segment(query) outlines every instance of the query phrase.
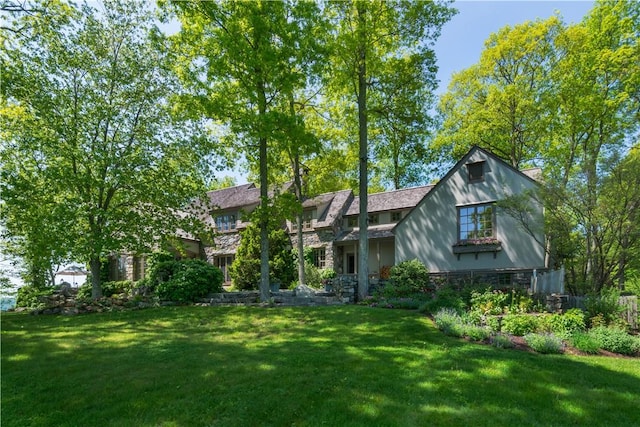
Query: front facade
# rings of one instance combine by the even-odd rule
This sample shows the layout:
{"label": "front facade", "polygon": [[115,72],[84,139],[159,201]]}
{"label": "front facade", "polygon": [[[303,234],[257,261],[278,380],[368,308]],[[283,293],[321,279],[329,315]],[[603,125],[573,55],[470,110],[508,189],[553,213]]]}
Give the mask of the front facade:
{"label": "front facade", "polygon": [[[511,215],[498,204],[511,196],[524,195],[537,189],[535,174],[540,170],[518,171],[487,151],[474,147],[437,184],[368,195],[368,228],[369,256],[368,269],[371,280],[386,279],[392,266],[405,260],[420,259],[433,274],[446,274],[460,272],[495,272],[509,274],[546,268],[542,206],[527,197],[528,215]],[[302,229],[304,246],[313,250],[314,264],[319,268],[333,269],[339,275],[358,275],[359,226],[359,199],[350,189],[320,195],[304,200]],[[240,232],[248,225],[247,216],[260,204],[260,191],[253,183],[209,192],[209,202],[212,207],[208,220],[216,229],[213,244],[206,245],[191,236],[182,236],[194,256],[199,256],[222,269],[226,282],[230,282],[229,267],[233,262],[240,243]],[[283,225],[289,233],[294,248],[296,239],[296,223],[287,220]],[[288,184],[279,191],[291,191]]]}
{"label": "front facade", "polygon": [[526,203],[526,209],[521,209],[518,215],[510,214],[500,203],[514,196],[523,195],[536,191],[538,185],[532,177],[537,170],[531,170],[526,173],[516,170],[495,156],[475,146],[464,158],[460,160],[395,229],[396,263],[412,259],[420,259],[432,273],[479,272],[487,271],[502,272],[506,275],[536,269],[545,269],[547,265],[544,246],[543,219],[543,207],[531,197],[520,197],[520,203]]}

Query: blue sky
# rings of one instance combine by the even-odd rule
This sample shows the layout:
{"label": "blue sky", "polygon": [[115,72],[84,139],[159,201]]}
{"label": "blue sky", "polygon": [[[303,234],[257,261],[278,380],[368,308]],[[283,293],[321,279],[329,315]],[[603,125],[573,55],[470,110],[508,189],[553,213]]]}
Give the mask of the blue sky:
{"label": "blue sky", "polygon": [[439,68],[438,77],[440,84],[437,94],[445,93],[452,72],[460,71],[478,62],[486,40],[490,35],[506,25],[511,26],[538,19],[546,19],[558,12],[566,24],[581,22],[583,17],[594,5],[593,1],[576,0],[570,1],[556,1],[552,0],[542,1],[501,1],[466,0],[456,1],[453,5],[459,12],[443,28],[441,36],[435,44],[436,55]]}

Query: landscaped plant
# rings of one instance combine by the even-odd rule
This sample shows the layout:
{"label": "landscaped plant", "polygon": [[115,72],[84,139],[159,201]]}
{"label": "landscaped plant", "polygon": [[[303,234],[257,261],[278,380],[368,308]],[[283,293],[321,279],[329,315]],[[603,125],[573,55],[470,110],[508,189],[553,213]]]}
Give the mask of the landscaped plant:
{"label": "landscaped plant", "polygon": [[393,297],[408,297],[416,294],[425,293],[431,293],[435,291],[435,286],[431,283],[428,269],[423,263],[416,259],[402,262],[396,265],[391,268],[390,281],[382,290],[383,295],[388,298]]}
{"label": "landscaped plant", "polygon": [[561,338],[553,334],[545,333],[539,334],[531,333],[524,336],[524,338],[528,345],[534,350],[539,353],[546,354],[555,354],[562,353],[563,349],[563,342]]}
{"label": "landscaped plant", "polygon": [[34,308],[38,308],[44,305],[41,298],[48,296],[52,294],[54,289],[53,287],[47,287],[39,288],[32,285],[26,285],[19,288],[17,292],[16,303],[16,307]]}
{"label": "landscaped plant", "polygon": [[[242,290],[258,289],[261,278],[260,267],[260,232],[256,224],[250,224],[241,234],[241,242],[236,253],[236,257],[229,270],[235,288]],[[291,248],[291,242],[285,230],[281,229],[272,229],[269,233],[269,273],[271,282],[277,281],[286,286],[295,280],[296,274],[295,262]]]}
{"label": "landscaped plant", "polygon": [[585,301],[586,310],[589,318],[589,322],[592,327],[604,325],[605,326],[612,325],[619,323],[620,315],[625,309],[619,305],[620,292],[617,288],[611,287],[606,287],[601,290],[599,295],[593,294],[588,296]]}
{"label": "landscaped plant", "polygon": [[575,308],[567,310],[564,314],[555,313],[550,315],[540,317],[540,329],[549,332],[551,332],[567,340],[574,332],[585,330],[585,315],[582,310]]}
{"label": "landscaped plant", "polygon": [[464,323],[461,317],[455,310],[448,308],[442,308],[434,316],[434,321],[436,325],[444,334],[452,336],[461,337],[464,335]]}
{"label": "landscaped plant", "polygon": [[589,330],[588,334],[596,340],[599,344],[600,348],[616,353],[630,355],[640,352],[640,338],[630,335],[624,330],[612,327],[600,326]]}
{"label": "landscaped plant", "polygon": [[580,351],[590,354],[596,354],[599,352],[600,346],[599,340],[594,336],[586,332],[578,331],[573,333],[569,339],[571,345]]}
{"label": "landscaped plant", "polygon": [[419,311],[423,313],[432,314],[437,313],[442,308],[451,308],[460,313],[464,312],[466,306],[460,294],[454,289],[450,287],[445,287],[435,292],[435,297],[422,304],[419,308]]}
{"label": "landscaped plant", "polygon": [[210,293],[222,291],[223,274],[220,269],[202,260],[182,260],[173,262],[174,270],[168,280],[157,283],[156,288],[157,296],[162,300],[174,301],[183,303],[194,302]]}
{"label": "landscaped plant", "polygon": [[492,336],[491,337],[491,343],[494,347],[506,349],[507,348],[513,348],[514,344],[513,343],[508,335],[500,334],[499,333]]}
{"label": "landscaped plant", "polygon": [[522,336],[537,331],[539,326],[539,321],[536,316],[523,314],[509,314],[511,315],[506,315],[502,318],[501,331],[507,333],[518,336]]}
{"label": "landscaped plant", "polygon": [[495,315],[502,314],[508,303],[507,302],[508,295],[504,292],[488,288],[483,292],[474,291],[471,295],[471,310],[479,310],[482,315]]}
{"label": "landscaped plant", "polygon": [[[106,281],[101,283],[102,295],[105,297],[110,297],[114,295],[121,294],[129,294],[133,288],[133,282],[128,280],[122,281]],[[89,281],[81,286],[78,290],[77,297],[79,299],[90,299],[92,295],[92,286]]]}
{"label": "landscaped plant", "polygon": [[466,323],[464,326],[464,336],[468,337],[471,340],[480,342],[485,341],[490,338],[491,332],[489,328],[482,326]]}

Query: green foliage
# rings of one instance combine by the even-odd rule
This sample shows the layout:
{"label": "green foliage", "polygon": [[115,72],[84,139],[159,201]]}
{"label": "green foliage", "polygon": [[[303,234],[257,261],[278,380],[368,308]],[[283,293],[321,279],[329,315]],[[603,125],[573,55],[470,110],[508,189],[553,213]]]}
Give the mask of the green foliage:
{"label": "green foliage", "polygon": [[587,332],[577,331],[570,336],[569,340],[572,346],[581,351],[588,354],[598,354],[600,347],[600,342],[594,335]]}
{"label": "green foliage", "polygon": [[502,314],[505,308],[508,304],[508,295],[501,291],[488,288],[482,293],[475,291],[472,292],[471,297],[471,310],[479,310],[484,315],[493,315]]}
{"label": "green foliage", "polygon": [[424,264],[415,258],[414,260],[404,261],[392,267],[389,281],[382,290],[383,295],[388,298],[395,297],[408,297],[417,294],[431,293],[435,291],[435,287],[431,282],[428,270]]}
{"label": "green foliage", "polygon": [[210,293],[222,292],[223,275],[220,269],[204,261],[195,259],[186,259],[188,260],[172,261],[166,262],[159,264],[167,266],[160,274],[164,275],[166,272],[170,272],[170,276],[165,280],[158,282],[156,286],[157,296],[162,300],[173,301],[183,303],[194,302]]}
{"label": "green foliage", "polygon": [[588,295],[585,302],[586,309],[589,321],[592,326],[598,326],[599,324],[610,325],[620,321],[620,314],[625,310],[619,303],[620,291],[613,287],[608,287],[602,289],[599,295],[595,294]]}
{"label": "green foliage", "polygon": [[[43,15],[39,13],[19,14],[15,25],[24,27],[21,32],[3,32],[3,48],[0,53],[3,66],[3,94],[0,109],[0,127],[2,131],[0,189],[7,215],[7,231],[12,237],[24,241],[35,258],[74,259],[89,262],[95,279],[94,292],[99,292],[98,270],[100,257],[112,252],[147,251],[161,243],[167,233],[179,229],[203,236],[208,231],[192,201],[202,194],[204,179],[211,171],[211,138],[203,138],[205,126],[195,116],[180,115],[171,99],[184,91],[169,68],[175,59],[155,25],[152,8],[135,0],[105,0],[100,7],[88,1],[79,6],[67,1],[63,8],[50,9],[50,20],[44,25],[31,25]],[[186,215],[175,215],[180,208]]]}
{"label": "green foliage", "polygon": [[17,293],[16,302],[16,307],[36,308],[41,307],[43,304],[41,300],[45,297],[51,295],[53,292],[53,287],[49,287],[41,288],[30,285],[24,285],[18,289]]}
{"label": "green foliage", "polygon": [[538,353],[547,354],[558,354],[563,352],[564,345],[562,339],[558,337],[553,334],[546,334],[548,333],[538,334],[530,333],[526,335],[525,334],[524,338],[528,345]]}
{"label": "green foliage", "polygon": [[491,343],[494,347],[503,349],[512,348],[515,346],[508,335],[500,334],[499,333],[492,336],[491,337]]}
{"label": "green foliage", "polygon": [[305,261],[305,277],[306,285],[316,289],[322,288],[322,282],[321,271],[312,263]]}
{"label": "green foliage", "polygon": [[540,322],[537,316],[522,314],[509,314],[502,317],[501,330],[503,332],[518,336],[523,336],[538,330]]}
{"label": "green foliage", "polygon": [[491,337],[491,332],[489,328],[482,326],[470,324],[466,324],[464,328],[464,335],[468,338],[473,341],[482,342],[487,340]]}
{"label": "green foliage", "polygon": [[[126,280],[124,281],[106,281],[101,283],[101,295],[108,297],[120,294],[130,294],[134,286],[133,282]],[[92,295],[92,286],[90,281],[88,281],[78,288],[77,299],[91,299]]]}
{"label": "green foliage", "polygon": [[628,355],[632,355],[640,352],[640,337],[630,335],[624,330],[617,328],[603,326],[599,326],[589,330],[588,335],[598,342],[600,348],[616,353]]}
{"label": "green foliage", "polygon": [[[229,271],[235,287],[240,290],[258,289],[260,281],[260,236],[259,229],[254,223],[241,232],[241,242],[236,254],[236,257]],[[281,229],[272,229],[269,233],[269,262],[270,282],[278,281],[286,287],[296,279],[296,266],[289,238],[285,230]]]}
{"label": "green foliage", "polygon": [[435,297],[422,304],[419,309],[421,313],[433,314],[437,313],[442,308],[453,308],[456,312],[461,313],[465,310],[466,306],[458,291],[450,287],[446,287],[436,291]]}
{"label": "green foliage", "polygon": [[434,321],[437,327],[447,335],[459,337],[466,337],[474,341],[485,341],[490,337],[491,332],[488,328],[471,323],[468,321],[454,310],[449,308],[441,308],[434,316]]}
{"label": "green foliage", "polygon": [[586,325],[585,313],[579,309],[576,308],[568,310],[562,314],[555,313],[550,315],[541,317],[540,328],[549,332],[551,332],[563,338],[567,338],[575,332],[585,331]]}
{"label": "green foliage", "polygon": [[462,319],[458,313],[455,310],[447,308],[441,308],[434,316],[434,321],[438,329],[447,335],[461,337],[464,335],[464,324]]}

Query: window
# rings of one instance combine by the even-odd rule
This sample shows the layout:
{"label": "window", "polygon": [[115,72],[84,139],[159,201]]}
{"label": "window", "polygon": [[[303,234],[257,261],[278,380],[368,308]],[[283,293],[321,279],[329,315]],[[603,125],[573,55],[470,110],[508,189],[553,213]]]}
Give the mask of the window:
{"label": "window", "polygon": [[233,214],[227,214],[223,215],[217,216],[215,220],[216,224],[216,229],[219,231],[230,231],[236,229],[236,216]]}
{"label": "window", "polygon": [[215,257],[214,265],[222,271],[225,282],[230,282],[231,278],[229,272],[229,268],[234,260],[234,256],[230,255],[224,256]]}
{"label": "window", "polygon": [[483,181],[484,177],[483,170],[484,172],[484,161],[473,163],[467,164],[468,174],[468,178],[469,182]]}
{"label": "window", "polygon": [[326,266],[326,255],[325,248],[314,248],[313,253],[314,265],[318,268],[325,268]]}
{"label": "window", "polygon": [[490,238],[494,237],[494,207],[490,204],[485,204],[458,208],[458,217],[459,231],[458,236],[461,241],[465,240],[482,239]]}
{"label": "window", "polygon": [[378,225],[379,223],[379,215],[377,214],[370,214],[368,217],[368,224],[371,225]]}
{"label": "window", "polygon": [[402,217],[402,213],[400,212],[392,212],[391,215],[391,222],[398,222],[400,221]]}
{"label": "window", "polygon": [[347,219],[347,226],[351,228],[358,227],[358,217],[356,216],[352,216]]}
{"label": "window", "polygon": [[[302,217],[303,230],[312,228],[312,225],[313,211],[309,210],[310,211],[304,211]],[[291,230],[293,231],[297,230],[297,223],[295,219],[291,223]]]}
{"label": "window", "polygon": [[503,287],[510,286],[512,283],[512,274],[510,273],[499,273],[497,278],[498,286],[502,288]]}

